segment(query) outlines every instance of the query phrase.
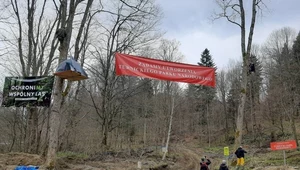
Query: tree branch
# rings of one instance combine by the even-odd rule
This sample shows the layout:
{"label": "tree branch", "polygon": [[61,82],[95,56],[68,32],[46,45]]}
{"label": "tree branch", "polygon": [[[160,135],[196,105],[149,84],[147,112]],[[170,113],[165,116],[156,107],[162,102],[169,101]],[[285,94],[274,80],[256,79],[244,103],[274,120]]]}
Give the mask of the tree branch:
{"label": "tree branch", "polygon": [[232,10],[233,10],[240,15],[240,11],[239,11],[236,9],[235,8],[236,6],[240,8],[240,5],[239,4],[235,4],[231,6]]}
{"label": "tree branch", "polygon": [[[242,25],[242,24],[237,22],[234,20],[237,14],[238,15],[242,15],[240,11],[235,8],[238,7],[240,8],[240,5],[238,4],[231,4],[232,1],[231,0],[229,1],[225,1],[227,2],[221,1],[216,1],[219,7],[221,8],[222,12],[220,13],[215,13],[212,19],[212,20],[216,20],[222,18],[226,18],[227,21],[231,23],[240,27],[241,29]],[[232,11],[230,15],[227,14],[227,10],[229,9],[233,10]]]}
{"label": "tree branch", "polygon": [[233,24],[238,25],[236,26],[242,27],[241,24],[238,23],[230,19],[230,17],[226,15],[223,16],[228,20],[226,21],[228,21]]}

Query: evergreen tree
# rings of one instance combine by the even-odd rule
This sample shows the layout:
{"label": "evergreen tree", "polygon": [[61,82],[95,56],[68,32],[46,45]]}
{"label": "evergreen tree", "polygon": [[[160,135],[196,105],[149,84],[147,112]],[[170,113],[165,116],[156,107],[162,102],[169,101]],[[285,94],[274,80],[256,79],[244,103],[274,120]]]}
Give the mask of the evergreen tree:
{"label": "evergreen tree", "polygon": [[[197,105],[197,112],[198,110],[201,114],[202,112],[202,117],[206,118],[205,117],[208,116],[208,112],[211,104],[215,96],[216,91],[215,88],[205,86],[199,85],[201,86],[197,86],[197,96],[199,96],[199,101]],[[214,63],[211,54],[210,56],[210,51],[206,48],[202,53],[201,55],[200,62],[198,62],[198,65],[207,67],[211,67],[216,69],[215,63]],[[207,119],[202,119],[200,123],[203,124],[207,124]],[[206,112],[206,116],[205,115]]]}
{"label": "evergreen tree", "polygon": [[[199,104],[197,108],[202,114],[202,118],[200,123],[206,125],[206,134],[208,142],[210,145],[211,139],[210,134],[213,133],[211,130],[209,123],[210,116],[211,112],[211,104],[215,98],[216,90],[215,88],[204,86],[200,85],[199,87],[198,85],[197,93],[199,94],[200,98]],[[210,56],[210,52],[207,48],[202,52],[201,56],[200,61],[197,65],[214,68],[216,69],[215,63],[214,63],[211,54]]]}
{"label": "evergreen tree", "polygon": [[[216,90],[214,88],[200,85],[189,84],[187,91],[186,89],[186,94],[191,102],[192,107],[189,108],[192,109],[197,112],[199,112],[199,114],[196,120],[197,120],[197,124],[202,125],[207,125],[207,118],[210,106],[210,105],[215,97]],[[201,55],[200,62],[198,62],[198,65],[203,66],[216,68],[211,55],[210,54],[209,50],[206,48],[202,53]]]}
{"label": "evergreen tree", "polygon": [[[214,98],[215,96],[216,91],[215,88],[204,86],[200,86],[199,85],[198,90],[203,98],[202,98],[205,102],[205,104],[210,104]],[[201,55],[200,62],[198,62],[198,65],[207,67],[211,67],[216,69],[215,63],[214,63],[211,54],[210,56],[210,51],[206,48],[202,53]]]}
{"label": "evergreen tree", "polygon": [[[299,94],[300,92],[300,78],[299,74],[300,66],[300,32],[299,32],[293,45],[292,50],[292,58],[296,59],[296,62],[293,63],[294,66],[292,68],[294,74],[292,75],[291,79],[294,80],[294,83],[291,89],[291,91],[293,95],[293,99],[292,104],[298,106],[294,109],[293,114],[291,117],[292,126],[292,130],[294,137],[295,140],[297,144],[298,147],[299,145],[299,143],[297,133],[297,129],[295,123],[295,119],[299,117],[300,111],[300,106],[299,108],[300,103],[299,101],[299,97],[296,97],[295,94]],[[293,109],[293,106],[292,107]]]}
{"label": "evergreen tree", "polygon": [[142,94],[143,95],[148,98],[149,98],[149,99],[153,97],[154,93],[153,84],[152,86],[152,81],[151,79],[143,78],[145,79],[141,79],[138,83],[139,83],[138,86],[139,88],[140,86],[140,89],[136,89],[136,90],[140,90],[140,91]]}
{"label": "evergreen tree", "polygon": [[296,57],[297,62],[300,62],[300,31],[297,36],[295,41],[294,42],[292,49],[293,55],[295,59]]}
{"label": "evergreen tree", "polygon": [[202,52],[200,62],[198,62],[198,66],[199,65],[201,66],[212,67],[216,69],[215,64],[213,61],[211,54],[210,56],[210,52],[207,48]]}
{"label": "evergreen tree", "polygon": [[298,94],[300,91],[300,74],[299,69],[300,71],[300,32],[299,32],[294,43],[292,47],[292,59],[291,63],[293,78],[295,81],[295,86],[298,87],[297,92]]}

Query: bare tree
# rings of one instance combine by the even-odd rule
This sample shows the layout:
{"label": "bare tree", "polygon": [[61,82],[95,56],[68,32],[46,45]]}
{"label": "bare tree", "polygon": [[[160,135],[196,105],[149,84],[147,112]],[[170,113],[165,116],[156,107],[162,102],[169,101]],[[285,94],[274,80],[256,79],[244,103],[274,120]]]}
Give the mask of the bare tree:
{"label": "bare tree", "polygon": [[[234,131],[236,128],[236,119],[238,111],[239,98],[240,90],[239,92],[240,86],[240,77],[242,70],[242,66],[241,68],[242,63],[240,61],[236,61],[232,60],[229,65],[228,64],[227,71],[225,77],[225,79],[228,85],[228,93],[226,97],[226,101],[227,113],[229,124],[230,131]],[[229,136],[229,140],[231,140],[233,136]]]}
{"label": "bare tree", "polygon": [[[128,2],[124,1],[113,1],[115,8],[103,9],[105,11],[102,17],[111,18],[101,23],[101,18],[97,19],[95,25],[100,27],[95,40],[93,38],[94,45],[90,52],[94,58],[91,62],[96,63],[90,66],[89,71],[92,72],[95,89],[100,92],[100,96],[92,95],[92,91],[89,91],[98,117],[97,121],[99,122],[102,130],[102,144],[105,150],[108,146],[108,134],[118,126],[116,119],[122,112],[122,108],[126,99],[135,95],[137,82],[135,78],[121,78],[116,76],[114,70],[114,52],[120,52],[127,53],[138,52],[143,47],[148,45],[160,36],[156,32],[156,28],[158,21],[160,18],[160,14],[158,9],[152,0],[138,1],[133,0]],[[100,105],[96,103],[98,96],[100,99]]]}
{"label": "bare tree", "polygon": [[[267,100],[274,108],[271,108],[270,117],[272,124],[276,123],[280,125],[277,131],[279,130],[279,134],[285,134],[284,120],[283,118],[287,117],[291,126],[291,130],[296,141],[297,141],[297,136],[295,123],[295,119],[297,114],[298,97],[296,91],[300,89],[297,88],[297,82],[296,78],[299,73],[299,68],[297,64],[297,59],[293,55],[292,50],[293,42],[296,36],[296,31],[289,27],[285,27],[278,30],[273,31],[270,35],[265,44],[263,48],[264,56],[266,59],[265,65],[267,66],[265,70],[267,75],[267,85],[268,89]],[[272,133],[274,139],[276,135],[276,130],[273,130]],[[277,96],[276,98],[273,96]]]}
{"label": "bare tree", "polygon": [[[45,164],[48,169],[54,169],[56,165],[56,154],[58,146],[59,141],[58,140],[59,135],[60,119],[61,109],[63,104],[64,98],[63,93],[64,80],[59,77],[55,77],[54,89],[53,96],[53,101],[50,114],[49,143],[47,155]],[[57,8],[57,12],[59,16],[59,24],[58,24],[60,28],[56,30],[56,37],[60,43],[60,47],[59,48],[60,52],[59,57],[59,64],[67,58],[68,52],[71,40],[73,28],[73,24],[74,20],[77,10],[78,5],[84,1],[80,0],[71,0],[69,3],[68,0],[62,0],[58,6],[56,4],[54,0],[54,2]],[[79,43],[81,35],[78,34],[84,34],[81,30],[82,28],[88,20],[87,17],[90,11],[91,6],[94,0],[89,0],[85,6],[83,14],[83,18],[81,20],[81,25],[78,32],[76,42]],[[78,51],[77,44],[74,49]]]}
{"label": "bare tree", "polygon": [[[217,0],[217,3],[222,11],[215,15],[215,19],[222,18],[226,18],[228,22],[229,22],[239,27],[241,32],[241,50],[243,65],[242,76],[240,96],[240,103],[239,103],[237,119],[236,124],[237,127],[235,137],[235,148],[242,143],[242,138],[244,115],[244,108],[246,100],[246,94],[247,80],[249,68],[249,60],[250,56],[255,25],[258,10],[261,9],[261,5],[265,5],[262,0],[252,0],[251,9],[251,17],[250,22],[249,33],[246,37],[246,15],[244,1],[242,0]],[[246,40],[247,37],[247,42]]]}
{"label": "bare tree", "polygon": [[[51,36],[52,36],[57,23],[57,17],[49,17],[49,14],[45,13],[45,6],[50,4],[46,0],[37,2],[33,0],[28,0],[26,3],[17,1],[4,1],[1,5],[4,11],[3,16],[6,25],[1,24],[0,37],[5,46],[6,55],[3,57],[5,68],[16,76],[40,76],[48,74],[52,64],[57,43]],[[25,113],[28,114],[27,119],[27,125],[25,128],[27,129],[25,142],[26,144],[25,151],[34,153],[38,153],[39,145],[40,133],[38,133],[39,129],[39,113],[42,113],[42,110],[35,107],[28,107]],[[13,56],[19,56],[17,58]]]}
{"label": "bare tree", "polygon": [[268,37],[265,43],[263,44],[262,49],[263,54],[267,57],[268,56],[271,58],[276,57],[273,55],[280,54],[281,54],[284,46],[286,44],[289,49],[291,49],[297,34],[296,35],[296,30],[292,29],[294,28],[287,27],[283,27],[283,28],[276,30],[272,31],[270,35]]}
{"label": "bare tree", "polygon": [[229,91],[229,88],[227,84],[228,84],[226,80],[226,72],[223,70],[221,70],[217,78],[217,90],[218,88],[220,98],[223,106],[225,123],[225,132],[226,130],[225,136],[225,140],[228,141],[229,137],[228,138],[229,132],[229,117],[227,109],[227,103],[226,99]]}
{"label": "bare tree", "polygon": [[[172,126],[174,114],[175,100],[175,96],[178,89],[178,85],[176,82],[164,81],[159,81],[159,89],[162,93],[164,102],[161,104],[163,104],[163,108],[164,121],[162,125],[165,130],[164,133],[165,134],[162,138],[162,144],[165,145],[166,149],[163,155],[162,160],[164,160],[165,159],[168,152],[168,148],[170,140],[170,138],[172,130]],[[161,59],[167,61],[177,62],[181,61],[184,57],[179,50],[180,44],[178,41],[174,40],[161,39],[160,44],[157,50],[156,54],[156,58]]]}

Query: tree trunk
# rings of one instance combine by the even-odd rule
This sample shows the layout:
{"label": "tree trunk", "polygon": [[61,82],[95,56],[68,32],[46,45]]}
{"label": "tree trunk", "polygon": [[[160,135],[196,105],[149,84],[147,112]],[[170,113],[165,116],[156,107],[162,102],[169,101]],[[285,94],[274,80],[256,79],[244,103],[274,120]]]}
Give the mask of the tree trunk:
{"label": "tree trunk", "polygon": [[[58,142],[59,136],[60,119],[61,109],[63,104],[64,98],[62,94],[63,90],[64,80],[57,76],[55,77],[54,88],[52,98],[53,101],[51,109],[49,127],[49,143],[47,155],[45,164],[46,164],[47,169],[54,169],[56,165],[56,154],[58,146],[59,140]],[[68,0],[61,0],[60,3],[59,16],[60,14],[60,24],[61,28],[60,31],[64,31],[62,35],[66,35],[58,39],[60,43],[59,52],[60,50],[59,59],[59,63],[67,59],[68,51],[72,33],[73,27],[73,22],[77,6],[82,1]],[[86,9],[84,13],[88,13],[90,6],[86,4]],[[88,0],[89,5],[93,0]],[[69,8],[68,6],[69,3]],[[81,21],[84,22],[86,21]]]}
{"label": "tree trunk", "polygon": [[[241,92],[240,97],[240,101],[238,109],[238,113],[236,123],[236,127],[237,129],[235,135],[235,148],[237,148],[240,144],[241,146],[242,140],[243,123],[244,117],[244,108],[246,97],[246,96],[245,92]],[[248,80],[244,80],[242,81],[246,81]]]}
{"label": "tree trunk", "polygon": [[146,146],[146,141],[147,127],[147,121],[146,114],[145,112],[144,119],[144,126],[143,130],[144,128],[143,133],[143,142],[145,148]]}
{"label": "tree trunk", "polygon": [[46,165],[48,169],[54,169],[56,164],[56,155],[58,144],[59,129],[60,123],[60,114],[62,97],[63,83],[63,79],[62,79],[59,77],[55,77],[55,83],[53,97],[53,105],[51,109],[50,117],[49,137],[49,143],[46,162]]}
{"label": "tree trunk", "polygon": [[12,127],[13,135],[12,133],[13,137],[12,135],[12,141],[8,151],[11,152],[15,144],[17,136],[16,131],[16,126],[18,117],[17,114],[17,110],[14,114],[14,118],[12,123],[13,123]]}
{"label": "tree trunk", "polygon": [[225,140],[228,141],[229,139],[229,135],[228,137],[229,133],[228,118],[229,116],[227,114],[227,105],[225,95],[222,95],[222,99],[224,112],[225,120]]}
{"label": "tree trunk", "polygon": [[[294,113],[292,113],[291,118],[291,125],[294,138],[294,139],[296,142],[297,146],[299,146],[299,144],[297,136],[297,132],[296,128],[295,119]],[[299,151],[299,148],[298,149]]]}
{"label": "tree trunk", "polygon": [[37,150],[36,148],[38,144],[37,145],[38,131],[38,123],[39,117],[38,117],[39,115],[38,110],[37,108],[31,108],[30,110],[32,109],[33,115],[33,128],[31,134],[32,132],[32,137],[30,145],[30,152],[33,153],[38,154]]}
{"label": "tree trunk", "polygon": [[206,109],[206,117],[207,127],[207,131],[208,135],[207,133],[208,140],[208,144],[210,148],[211,141],[211,137],[209,123],[209,103],[207,100]]}
{"label": "tree trunk", "polygon": [[174,111],[174,97],[173,95],[171,107],[170,119],[168,132],[166,144],[166,148],[162,158],[162,160],[165,160],[168,150],[168,149],[170,138],[171,133],[172,129],[172,122]]}
{"label": "tree trunk", "polygon": [[[54,88],[54,92],[52,96],[53,104],[51,108],[49,127],[49,143],[47,155],[46,160],[46,165],[48,169],[54,169],[56,165],[56,154],[58,145],[58,141],[60,122],[60,115],[62,104],[63,98],[62,94],[63,88],[63,79],[57,76],[55,78]],[[61,42],[60,46],[60,50],[59,63],[60,63],[67,58],[68,47],[68,43],[66,39],[65,39]]]}
{"label": "tree trunk", "polygon": [[46,113],[46,119],[47,117],[46,122],[47,120],[46,124],[46,128],[45,141],[42,145],[41,148],[41,156],[42,154],[45,158],[46,156],[49,143],[48,141],[49,141],[50,121],[50,114],[51,110],[49,108]]}
{"label": "tree trunk", "polygon": [[143,141],[144,147],[146,147],[147,141],[147,118],[148,110],[148,106],[146,101],[147,97],[146,95],[143,96],[144,100],[143,101],[145,110],[144,111],[144,124],[143,137]]}
{"label": "tree trunk", "polygon": [[25,141],[26,141],[26,152],[31,153],[36,153],[36,149],[35,149],[37,144],[36,143],[37,136],[38,124],[38,112],[37,108],[33,107],[27,107],[28,115],[27,132],[25,133],[27,133]]}
{"label": "tree trunk", "polygon": [[237,130],[236,128],[235,141],[235,149],[239,146],[240,146],[242,142],[243,128],[244,112],[244,108],[246,100],[246,94],[248,78],[249,61],[252,44],[252,38],[253,36],[257,10],[256,9],[257,4],[257,0],[252,0],[252,12],[250,28],[249,32],[247,46],[247,50],[246,47],[246,33],[245,18],[246,20],[243,2],[243,0],[239,0],[240,14],[241,22],[240,26],[241,30],[241,49],[243,60],[243,64],[242,77],[241,84],[240,99],[238,109],[238,113],[236,122]]}
{"label": "tree trunk", "polygon": [[103,131],[102,146],[103,144],[105,148],[103,149],[107,149],[107,145],[108,135],[108,122],[107,118],[103,120],[103,124],[104,123],[102,131]]}
{"label": "tree trunk", "polygon": [[254,104],[253,99],[254,99],[253,95],[254,97],[253,92],[253,84],[252,86],[253,78],[253,74],[251,74],[250,77],[250,84],[249,82],[250,86],[249,88],[250,104],[250,113],[252,125],[251,124],[252,130],[252,139],[255,140],[256,138],[256,126],[255,113],[253,109],[254,108]]}

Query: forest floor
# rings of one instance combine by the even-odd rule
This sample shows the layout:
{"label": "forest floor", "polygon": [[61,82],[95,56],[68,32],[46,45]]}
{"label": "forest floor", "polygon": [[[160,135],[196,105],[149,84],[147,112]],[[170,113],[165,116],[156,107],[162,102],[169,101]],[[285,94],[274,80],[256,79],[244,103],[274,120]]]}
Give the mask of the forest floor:
{"label": "forest floor", "polygon": [[[166,160],[161,162],[162,154],[156,153],[150,150],[138,156],[125,156],[121,154],[117,154],[105,155],[105,159],[102,155],[94,156],[91,158],[80,159],[73,156],[68,156],[58,159],[58,165],[57,170],[69,169],[74,170],[138,170],[138,161],[143,166],[139,169],[146,170],[199,170],[199,160],[205,155],[213,161],[210,167],[211,170],[218,169],[219,164],[224,157],[218,151],[202,149],[190,145],[182,144],[180,145],[172,146]],[[38,155],[22,153],[8,153],[6,154],[0,154],[0,170],[13,170],[18,165],[34,165],[38,166],[43,164],[44,160]],[[296,163],[296,166],[286,167],[278,165],[279,166],[271,166],[266,159],[272,161],[276,160],[280,165],[284,161],[276,158],[268,158],[268,155],[263,153],[254,155],[255,151],[253,150],[249,151],[246,160],[245,170],[251,169],[258,170],[290,170],[299,169],[300,166]],[[293,155],[286,156],[292,158],[300,158],[299,151]],[[280,152],[274,157],[281,157]],[[235,169],[232,165],[229,169]],[[44,169],[41,165],[40,170]],[[294,160],[299,162],[299,160]]]}

